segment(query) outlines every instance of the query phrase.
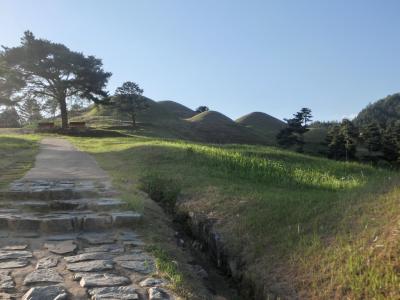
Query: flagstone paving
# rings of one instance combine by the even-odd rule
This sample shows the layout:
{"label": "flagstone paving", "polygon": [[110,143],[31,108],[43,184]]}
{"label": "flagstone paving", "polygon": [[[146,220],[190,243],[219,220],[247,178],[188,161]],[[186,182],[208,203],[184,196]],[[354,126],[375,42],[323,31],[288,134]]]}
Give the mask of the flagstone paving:
{"label": "flagstone paving", "polygon": [[118,199],[118,193],[113,190],[107,175],[90,156],[77,150],[65,140],[53,138],[44,139],[34,168],[29,171],[25,177],[11,184],[9,190],[2,192],[2,200],[0,204],[0,299],[46,300],[61,299],[148,299],[152,300],[176,299],[175,295],[166,289],[168,281],[158,278],[154,257],[145,251],[145,244],[135,231],[135,227],[141,220],[141,214],[128,210],[124,202]]}

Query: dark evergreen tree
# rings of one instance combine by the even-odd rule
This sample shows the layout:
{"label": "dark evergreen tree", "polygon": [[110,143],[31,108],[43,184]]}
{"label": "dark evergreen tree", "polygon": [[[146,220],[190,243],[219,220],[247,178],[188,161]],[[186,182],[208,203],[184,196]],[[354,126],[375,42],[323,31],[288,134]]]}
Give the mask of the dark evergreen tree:
{"label": "dark evergreen tree", "polygon": [[294,117],[290,119],[284,119],[287,123],[287,127],[283,128],[276,137],[279,145],[286,147],[296,146],[296,150],[299,152],[303,152],[304,141],[303,134],[308,131],[308,122],[311,122],[312,117],[311,113],[311,109],[304,108],[292,116]]}
{"label": "dark evergreen tree", "polygon": [[201,113],[207,111],[209,111],[209,108],[206,106],[199,106],[196,110],[197,113]]}
{"label": "dark evergreen tree", "polygon": [[15,108],[13,107],[6,109],[0,113],[0,127],[5,128],[17,128],[21,126],[20,118]]}
{"label": "dark evergreen tree", "polygon": [[367,149],[371,152],[380,151],[382,148],[382,137],[381,130],[379,126],[376,122],[372,122],[363,128],[362,133],[362,137],[365,145]]}
{"label": "dark evergreen tree", "polygon": [[328,157],[337,160],[342,159],[346,157],[346,144],[344,136],[341,131],[341,129],[340,125],[335,125],[329,129],[326,140],[328,147]]}
{"label": "dark evergreen tree", "polygon": [[66,46],[41,39],[36,39],[32,32],[26,31],[21,41],[21,45],[13,48],[5,48],[0,53],[0,99],[3,103],[8,100],[10,105],[27,98],[33,97],[44,102],[49,99],[53,99],[57,101],[60,109],[63,129],[68,127],[68,121],[67,100],[72,97],[77,97],[98,103],[107,100],[108,94],[104,89],[111,74],[103,70],[101,60],[91,56],[85,56],[81,53],[71,51]]}
{"label": "dark evergreen tree", "polygon": [[382,140],[382,149],[384,157],[387,161],[391,162],[395,162],[399,160],[400,158],[400,123],[399,121],[397,122],[391,122],[387,127],[383,133]]}
{"label": "dark evergreen tree", "polygon": [[356,126],[350,120],[346,119],[344,119],[341,124],[340,129],[341,133],[343,136],[345,143],[345,157],[346,161],[350,159],[354,159],[356,154],[357,143],[359,135],[359,132]]}
{"label": "dark evergreen tree", "polygon": [[119,112],[121,114],[127,114],[130,118],[132,122],[132,126],[135,127],[136,125],[136,117],[138,112],[144,110],[148,108],[148,103],[142,95],[144,90],[140,88],[138,84],[128,81],[121,86],[116,89],[115,95],[112,100],[112,103]]}
{"label": "dark evergreen tree", "polygon": [[359,133],[357,128],[349,119],[344,119],[340,125],[336,125],[332,127],[328,132],[327,138],[328,150],[328,157],[339,160],[342,159],[346,160],[354,159],[356,154],[356,150]]}
{"label": "dark evergreen tree", "polygon": [[21,117],[24,123],[29,124],[31,124],[37,122],[43,118],[43,117],[41,113],[42,109],[41,106],[38,101],[34,98],[27,98],[18,106],[19,114]]}

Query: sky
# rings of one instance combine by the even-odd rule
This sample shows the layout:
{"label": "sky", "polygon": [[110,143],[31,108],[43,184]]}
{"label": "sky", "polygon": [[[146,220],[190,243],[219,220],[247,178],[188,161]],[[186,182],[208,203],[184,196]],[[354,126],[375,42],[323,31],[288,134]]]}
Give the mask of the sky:
{"label": "sky", "polygon": [[281,119],[289,117],[303,107],[311,107],[315,120],[339,120],[345,117],[352,117],[368,104],[400,90],[400,0],[390,0],[314,0],[241,0],[83,0],[0,0],[0,46],[18,46],[24,31],[29,29],[38,37],[65,44],[72,50],[95,56],[103,60],[105,70],[114,73],[107,87],[111,93],[125,81],[136,81],[143,89],[146,96],[155,100],[174,100],[193,109],[201,105],[207,105],[210,109],[219,111],[234,119],[253,111],[261,111]]}

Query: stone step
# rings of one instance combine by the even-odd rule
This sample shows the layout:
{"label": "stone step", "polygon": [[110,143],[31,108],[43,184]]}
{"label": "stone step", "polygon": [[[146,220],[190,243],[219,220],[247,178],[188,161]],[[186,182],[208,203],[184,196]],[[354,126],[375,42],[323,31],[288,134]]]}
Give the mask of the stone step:
{"label": "stone step", "polygon": [[54,190],[32,191],[4,191],[0,193],[0,198],[5,199],[31,200],[39,199],[42,200],[67,200],[74,199],[91,198],[116,195],[114,192],[100,190],[86,189],[77,190],[67,189],[61,189],[59,190]]}
{"label": "stone step", "polygon": [[19,211],[37,211],[41,212],[50,211],[54,212],[63,211],[79,211],[83,210],[102,211],[124,210],[127,206],[127,203],[119,199],[111,198],[102,198],[90,199],[84,198],[86,199],[58,200],[30,200],[8,201],[0,201],[0,214],[3,209],[15,209]]}
{"label": "stone step", "polygon": [[114,228],[133,228],[139,222],[143,216],[139,213],[131,211],[126,211],[102,213],[97,213],[92,211],[49,213],[21,213],[11,209],[9,210],[3,210],[0,214],[0,230],[21,231],[25,231],[43,233],[66,233],[86,231],[101,231]]}

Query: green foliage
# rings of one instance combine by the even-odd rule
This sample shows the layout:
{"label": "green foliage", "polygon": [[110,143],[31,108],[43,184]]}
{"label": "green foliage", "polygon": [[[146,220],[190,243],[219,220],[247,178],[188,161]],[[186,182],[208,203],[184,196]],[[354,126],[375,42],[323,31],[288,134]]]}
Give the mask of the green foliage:
{"label": "green foliage", "polygon": [[400,94],[396,94],[390,95],[374,103],[369,105],[358,114],[354,121],[358,126],[362,127],[366,126],[371,123],[377,123],[380,127],[385,128],[389,123],[394,122],[400,119]]}
{"label": "green foliage", "polygon": [[61,112],[62,125],[65,129],[68,125],[67,100],[72,97],[77,97],[91,101],[98,102],[104,100],[108,95],[104,89],[111,74],[103,70],[101,60],[91,56],[85,56],[81,53],[72,51],[65,46],[61,44],[54,43],[47,40],[35,38],[32,32],[27,31],[22,38],[20,47],[6,48],[0,53],[0,88],[1,92],[0,99],[8,99],[7,105],[14,105],[19,102],[32,98],[45,102],[52,99],[57,101]]}
{"label": "green foliage", "polygon": [[365,144],[367,148],[370,152],[377,151],[381,150],[382,146],[382,135],[381,130],[377,122],[373,122],[363,127],[362,133],[362,137]]}
{"label": "green foliage", "polygon": [[154,201],[158,202],[168,210],[170,211],[174,211],[176,203],[181,192],[181,187],[179,183],[176,179],[166,178],[162,175],[158,173],[150,173],[140,178],[140,184],[139,188],[146,192]]}
{"label": "green foliage", "polygon": [[127,81],[122,86],[117,88],[115,92],[115,95],[112,100],[112,105],[117,109],[120,114],[128,114],[132,121],[132,126],[135,127],[136,125],[136,117],[137,113],[148,108],[149,104],[143,96],[142,98],[143,90],[139,86],[139,85],[133,82]]}
{"label": "green foliage", "polygon": [[197,113],[201,113],[207,111],[209,111],[209,108],[206,106],[199,106],[196,110]]}
{"label": "green foliage", "polygon": [[293,115],[294,117],[291,119],[285,119],[288,126],[284,128],[279,132],[277,136],[277,140],[278,144],[284,147],[288,148],[292,146],[296,146],[298,152],[303,152],[304,140],[303,136],[308,130],[308,124],[312,119],[311,109],[307,108],[302,108],[300,111]]}
{"label": "green foliage", "polygon": [[166,278],[171,282],[175,289],[179,289],[183,283],[183,276],[177,265],[173,261],[173,260],[167,252],[159,247],[155,246],[151,246],[147,248],[150,253],[154,255],[156,259],[156,265],[159,272]]}
{"label": "green foliage", "polygon": [[346,160],[354,159],[356,155],[356,151],[357,141],[359,134],[358,130],[350,120],[344,119],[340,125],[333,126],[328,132],[327,138],[326,138],[328,146],[328,157],[339,160],[342,159]]}
{"label": "green foliage", "polygon": [[389,124],[385,130],[382,137],[382,149],[385,159],[390,162],[396,162],[399,160],[400,156],[400,122],[394,122],[390,124]]}
{"label": "green foliage", "polygon": [[20,105],[19,106],[19,113],[22,119],[24,124],[29,124],[36,123],[42,119],[43,118],[41,113],[42,109],[41,105],[39,103],[36,99],[32,98],[28,98]]}
{"label": "green foliage", "polygon": [[16,108],[11,107],[6,109],[0,113],[0,127],[3,128],[17,128],[21,126],[21,121],[20,117],[15,109]]}

